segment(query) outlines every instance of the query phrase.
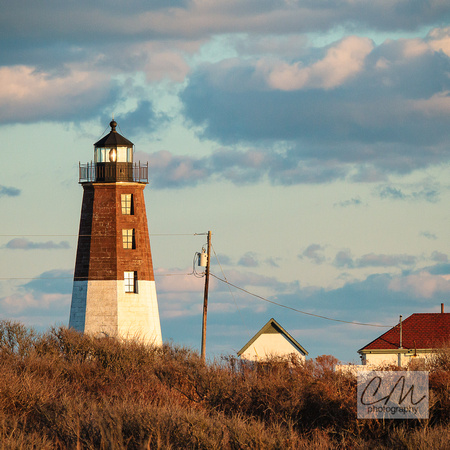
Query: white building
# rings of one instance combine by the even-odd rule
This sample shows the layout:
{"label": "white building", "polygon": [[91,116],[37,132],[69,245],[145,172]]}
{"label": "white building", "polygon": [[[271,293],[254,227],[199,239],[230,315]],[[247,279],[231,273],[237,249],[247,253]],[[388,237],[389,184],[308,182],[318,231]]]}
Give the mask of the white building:
{"label": "white building", "polygon": [[444,305],[441,303],[441,313],[415,313],[391,329],[359,350],[357,351],[361,356],[362,365],[378,366],[394,364],[400,367],[405,366],[414,359],[427,357],[436,353],[437,349],[442,348],[450,344],[450,313],[444,313]]}
{"label": "white building", "polygon": [[308,353],[287,331],[272,318],[255,335],[237,354],[243,359],[254,361],[263,361],[272,357],[289,357],[293,355],[304,361]]}

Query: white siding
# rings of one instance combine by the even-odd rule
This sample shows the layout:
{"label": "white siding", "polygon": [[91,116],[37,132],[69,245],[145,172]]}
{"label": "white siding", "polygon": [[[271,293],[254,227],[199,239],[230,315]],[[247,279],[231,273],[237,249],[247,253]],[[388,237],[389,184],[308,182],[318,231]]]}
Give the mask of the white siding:
{"label": "white siding", "polygon": [[138,281],[137,293],[124,293],[123,281],[118,281],[118,334],[125,338],[136,338],[157,345],[162,345],[162,340],[158,307],[155,283],[154,281]]}
{"label": "white siding", "polygon": [[241,358],[254,361],[259,360],[263,360],[273,356],[286,356],[293,354],[304,360],[305,358],[303,354],[297,350],[297,348],[293,346],[289,340],[279,333],[264,333],[257,338],[241,355]]}
{"label": "white siding", "polygon": [[377,366],[384,365],[396,365],[400,367],[405,367],[412,361],[419,358],[428,358],[433,355],[433,353],[417,351],[414,353],[400,353],[402,354],[394,353],[376,353],[364,354],[362,360],[363,365]]}
{"label": "white siding", "polygon": [[127,339],[135,338],[156,345],[162,345],[162,340],[156,290],[154,281],[138,281],[137,293],[124,293],[124,280],[116,280],[96,281],[74,281],[69,326],[83,332],[99,336],[103,335],[119,337]]}

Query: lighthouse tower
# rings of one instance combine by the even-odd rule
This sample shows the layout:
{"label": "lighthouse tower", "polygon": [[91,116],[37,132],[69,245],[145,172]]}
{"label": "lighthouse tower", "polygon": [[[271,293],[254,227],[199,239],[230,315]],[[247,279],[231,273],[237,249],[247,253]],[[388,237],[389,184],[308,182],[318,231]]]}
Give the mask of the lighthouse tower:
{"label": "lighthouse tower", "polygon": [[162,340],[150,245],[143,191],[148,181],[148,165],[134,164],[133,159],[134,145],[116,131],[117,124],[114,120],[110,122],[111,132],[94,144],[94,162],[79,165],[79,183],[84,186],[69,325],[82,332],[97,336],[108,336],[126,339],[136,339],[156,345],[162,345]]}

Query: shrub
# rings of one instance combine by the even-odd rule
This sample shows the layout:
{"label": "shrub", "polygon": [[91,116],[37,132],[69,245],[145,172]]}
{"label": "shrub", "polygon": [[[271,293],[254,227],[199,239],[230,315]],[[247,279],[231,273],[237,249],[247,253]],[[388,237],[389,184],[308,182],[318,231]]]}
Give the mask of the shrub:
{"label": "shrub", "polygon": [[365,421],[356,419],[356,381],[353,377],[333,372],[334,358],[326,355],[304,362],[296,359],[286,360],[274,358],[262,364],[250,363],[228,356],[205,365],[197,353],[191,349],[169,345],[151,347],[135,341],[122,342],[112,339],[97,339],[63,328],[54,328],[41,336],[16,323],[0,322],[0,440],[4,448],[112,448],[226,448],[361,448],[371,446],[379,448],[420,448],[426,442],[436,449],[447,442],[450,411],[450,376],[445,357],[430,363],[431,417],[430,421]]}

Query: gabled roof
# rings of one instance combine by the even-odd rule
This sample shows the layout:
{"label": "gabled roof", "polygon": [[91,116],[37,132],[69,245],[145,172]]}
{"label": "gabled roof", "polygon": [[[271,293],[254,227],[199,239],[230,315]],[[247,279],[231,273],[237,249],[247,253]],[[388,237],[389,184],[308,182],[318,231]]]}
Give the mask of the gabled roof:
{"label": "gabled roof", "polygon": [[120,146],[133,147],[133,143],[118,133],[116,130],[117,123],[114,120],[110,122],[111,130],[109,134],[104,137],[94,144],[94,147],[115,147]]}
{"label": "gabled roof", "polygon": [[[450,342],[450,313],[414,313],[402,322],[402,348],[409,349],[430,349],[441,348],[445,344]],[[399,324],[388,331],[359,350],[358,353],[366,353],[371,350],[392,350],[400,348],[400,326]]]}
{"label": "gabled roof", "polygon": [[259,331],[237,354],[240,356],[258,339],[261,335],[266,334],[278,333],[282,335],[301,353],[306,356],[308,353],[284,328],[275,321],[272,317]]}

